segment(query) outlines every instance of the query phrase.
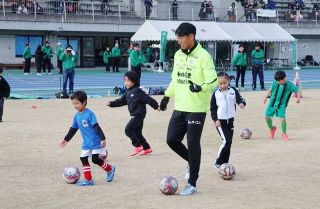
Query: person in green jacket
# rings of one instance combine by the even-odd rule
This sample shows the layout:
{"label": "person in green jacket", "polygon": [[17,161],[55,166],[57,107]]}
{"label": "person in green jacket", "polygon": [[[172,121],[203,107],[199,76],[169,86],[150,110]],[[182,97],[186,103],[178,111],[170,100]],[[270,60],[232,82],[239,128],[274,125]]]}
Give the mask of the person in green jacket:
{"label": "person in green jacket", "polygon": [[23,53],[23,56],[25,60],[24,73],[24,75],[26,75],[30,74],[30,70],[31,64],[32,55],[30,47],[31,46],[30,43],[26,43],[26,46]]}
{"label": "person in green jacket", "polygon": [[59,69],[59,74],[62,74],[63,73],[62,69],[63,71],[62,64],[62,60],[61,62],[59,58],[60,56],[64,51],[63,47],[61,47],[61,42],[59,42],[58,41],[56,50],[57,62],[57,66]]}
{"label": "person in green jacket", "polygon": [[69,94],[72,94],[73,92],[74,83],[75,69],[77,61],[79,56],[78,55],[73,49],[71,45],[68,45],[63,53],[60,55],[59,60],[62,61],[63,69],[63,93],[66,94],[67,92],[66,88],[68,80],[69,80]]}
{"label": "person in green jacket", "polygon": [[264,83],[264,74],[263,70],[264,58],[265,55],[263,49],[260,48],[260,44],[256,43],[255,48],[252,52],[251,54],[252,70],[253,81],[252,85],[252,89],[255,90],[256,88],[256,82],[257,74],[259,77],[261,89],[261,90],[265,90]]}
{"label": "person in green jacket", "polygon": [[113,62],[113,72],[119,72],[119,68],[120,64],[121,53],[118,43],[116,43],[114,48],[112,48],[112,53],[111,51]]}
{"label": "person in green jacket", "polygon": [[104,71],[109,72],[110,72],[110,65],[111,53],[109,45],[108,47],[107,45],[106,49],[103,54],[103,62],[104,62],[106,66],[106,70]]}
{"label": "person in green jacket", "polygon": [[134,48],[132,43],[130,43],[128,50],[127,48],[128,62],[128,71],[131,71],[130,54],[133,49]]}
{"label": "person in green jacket", "polygon": [[138,43],[136,43],[132,46],[134,46],[134,50],[131,51],[130,55],[131,71],[133,71],[137,73],[138,77],[138,84],[140,84],[141,72],[141,67],[142,65],[145,61],[145,59],[140,49],[140,47]]}
{"label": "person in green jacket", "polygon": [[236,86],[238,89],[238,85],[240,76],[241,76],[241,87],[244,91],[244,85],[245,77],[247,62],[247,56],[245,52],[244,51],[244,45],[242,44],[239,45],[239,50],[237,54],[233,57],[232,61],[232,65],[235,66],[236,66],[237,75],[236,76]]}
{"label": "person in green jacket", "polygon": [[46,64],[48,68],[48,72],[51,76],[52,72],[51,74],[52,67],[51,58],[53,53],[53,49],[51,48],[50,43],[51,42],[47,41],[46,40],[45,45],[42,46],[41,50],[43,54],[43,63],[42,67],[43,71],[43,74],[46,74]]}
{"label": "person in green jacket", "polygon": [[[208,52],[195,40],[196,31],[196,27],[189,23],[182,23],[175,31],[176,36],[181,49],[176,52],[174,56],[174,64],[171,81],[160,104],[160,110],[165,111],[170,98],[174,98],[174,110],[169,123],[167,137],[167,143],[171,149],[177,153],[181,157],[188,162],[187,171],[185,177],[189,182],[179,195],[190,195],[197,191],[196,184],[200,167],[201,155],[201,151],[200,140],[206,115],[210,108],[210,104],[211,94],[213,90],[217,85],[217,76],[212,58]],[[187,147],[181,142],[187,133]]]}
{"label": "person in green jacket", "polygon": [[151,49],[151,44],[147,47],[146,52],[146,62],[150,63],[153,62],[153,56],[154,52],[152,47]]}

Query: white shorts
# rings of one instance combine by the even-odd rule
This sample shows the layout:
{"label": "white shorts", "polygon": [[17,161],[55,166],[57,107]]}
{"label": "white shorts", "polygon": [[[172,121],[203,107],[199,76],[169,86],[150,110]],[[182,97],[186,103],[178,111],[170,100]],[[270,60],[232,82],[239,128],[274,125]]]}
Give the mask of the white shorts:
{"label": "white shorts", "polygon": [[81,150],[81,154],[80,157],[91,157],[92,154],[95,154],[106,155],[106,149],[104,148],[99,148],[101,149],[87,150]]}

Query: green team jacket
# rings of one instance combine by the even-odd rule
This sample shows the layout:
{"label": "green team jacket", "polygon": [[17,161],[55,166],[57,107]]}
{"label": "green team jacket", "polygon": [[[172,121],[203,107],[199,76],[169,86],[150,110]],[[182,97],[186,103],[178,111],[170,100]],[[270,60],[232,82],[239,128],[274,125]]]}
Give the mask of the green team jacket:
{"label": "green team jacket", "polygon": [[233,57],[232,61],[232,65],[235,66],[247,66],[247,56],[245,52],[241,53],[242,52],[238,52],[236,56]]}
{"label": "green team jacket", "polygon": [[32,55],[30,47],[27,47],[24,49],[23,56],[25,59],[31,59],[32,57]]}
{"label": "green team jacket", "polygon": [[112,53],[111,51],[112,57],[121,57],[121,53],[120,48],[115,47],[113,48],[112,49]]}
{"label": "green team jacket", "polygon": [[258,50],[258,51],[254,49],[251,54],[252,62],[254,64],[258,64],[263,65],[264,61],[264,51],[261,49]]}
{"label": "green team jacket", "polygon": [[56,55],[59,60],[60,55],[63,53],[64,53],[64,49],[61,47],[57,47],[56,50]]}
{"label": "green team jacket", "polygon": [[109,51],[104,51],[103,56],[103,60],[105,64],[108,64],[109,63],[109,59],[111,56],[111,52]]}
{"label": "green team jacket", "polygon": [[141,52],[141,51],[132,50],[130,53],[130,62],[131,66],[135,67],[140,65],[144,63],[145,61],[144,57]]}
{"label": "green team jacket", "polygon": [[44,59],[50,59],[52,57],[53,51],[51,47],[52,46],[46,47],[44,44],[41,48],[41,52],[42,51],[44,55],[43,56]]}
{"label": "green team jacket", "polygon": [[71,69],[76,67],[76,63],[78,59],[78,54],[72,55],[68,55],[63,52],[60,56],[59,59],[59,60],[63,62],[62,65],[63,65],[63,69]]}
{"label": "green team jacket", "polygon": [[[194,50],[188,55],[184,53],[181,49],[176,52],[174,56],[174,65],[172,75],[171,74],[172,79],[167,90],[165,92],[165,96],[169,97],[174,98],[175,102],[174,107],[175,110],[187,112],[208,112],[210,108],[210,104],[211,94],[213,90],[217,85],[217,76],[213,62],[213,60],[209,53],[198,44]],[[195,93],[191,92],[189,88],[189,80],[196,84],[201,85],[202,91]]]}

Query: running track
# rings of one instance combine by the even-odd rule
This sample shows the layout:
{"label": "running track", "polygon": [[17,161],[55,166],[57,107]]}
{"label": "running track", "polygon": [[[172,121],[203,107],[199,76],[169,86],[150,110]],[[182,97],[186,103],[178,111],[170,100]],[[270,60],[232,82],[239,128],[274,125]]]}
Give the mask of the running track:
{"label": "running track", "polygon": [[[22,71],[14,70],[8,70],[3,74],[11,86],[13,94],[19,94],[31,96],[53,97],[54,93],[59,91],[60,87],[60,80],[61,76],[54,71],[53,75],[45,75],[37,76],[34,71],[28,76],[23,75]],[[75,79],[75,90],[79,89],[87,91],[89,95],[96,96],[106,96],[112,94],[112,89],[116,86],[123,86],[123,75],[125,71],[123,68],[120,73],[105,73],[103,68],[93,70],[87,69],[77,69]],[[148,87],[167,87],[171,79],[171,73],[142,72],[142,76],[141,85]],[[301,70],[302,88],[320,88],[320,69],[314,69],[310,70]],[[272,82],[275,71],[264,71],[266,88],[268,88]],[[247,89],[251,89],[252,77],[251,72],[249,69],[246,75],[245,86]],[[286,71],[288,80],[292,81],[295,75],[295,71],[291,70]],[[235,71],[230,71],[227,73],[235,75]],[[257,89],[259,89],[259,79],[257,85]],[[232,83],[234,86],[234,81]]]}

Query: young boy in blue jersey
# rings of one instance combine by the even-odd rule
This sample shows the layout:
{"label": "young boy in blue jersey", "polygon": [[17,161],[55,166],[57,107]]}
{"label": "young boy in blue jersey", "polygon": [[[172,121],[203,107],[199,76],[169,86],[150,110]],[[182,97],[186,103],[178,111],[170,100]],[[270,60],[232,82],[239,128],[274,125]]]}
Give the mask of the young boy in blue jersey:
{"label": "young boy in blue jersey", "polygon": [[98,123],[95,115],[90,109],[86,108],[87,102],[87,96],[85,92],[81,91],[76,91],[71,97],[72,102],[74,107],[78,112],[75,114],[72,126],[62,142],[60,143],[61,148],[65,147],[69,141],[70,141],[79,128],[83,138],[82,149],[80,159],[83,165],[83,172],[85,180],[77,182],[77,185],[82,186],[90,186],[95,185],[91,175],[90,165],[88,159],[91,155],[93,163],[99,165],[106,173],[106,181],[109,182],[113,181],[115,170],[115,166],[106,163],[98,154],[105,155],[106,153],[105,147],[106,145],[106,139],[104,134]]}

